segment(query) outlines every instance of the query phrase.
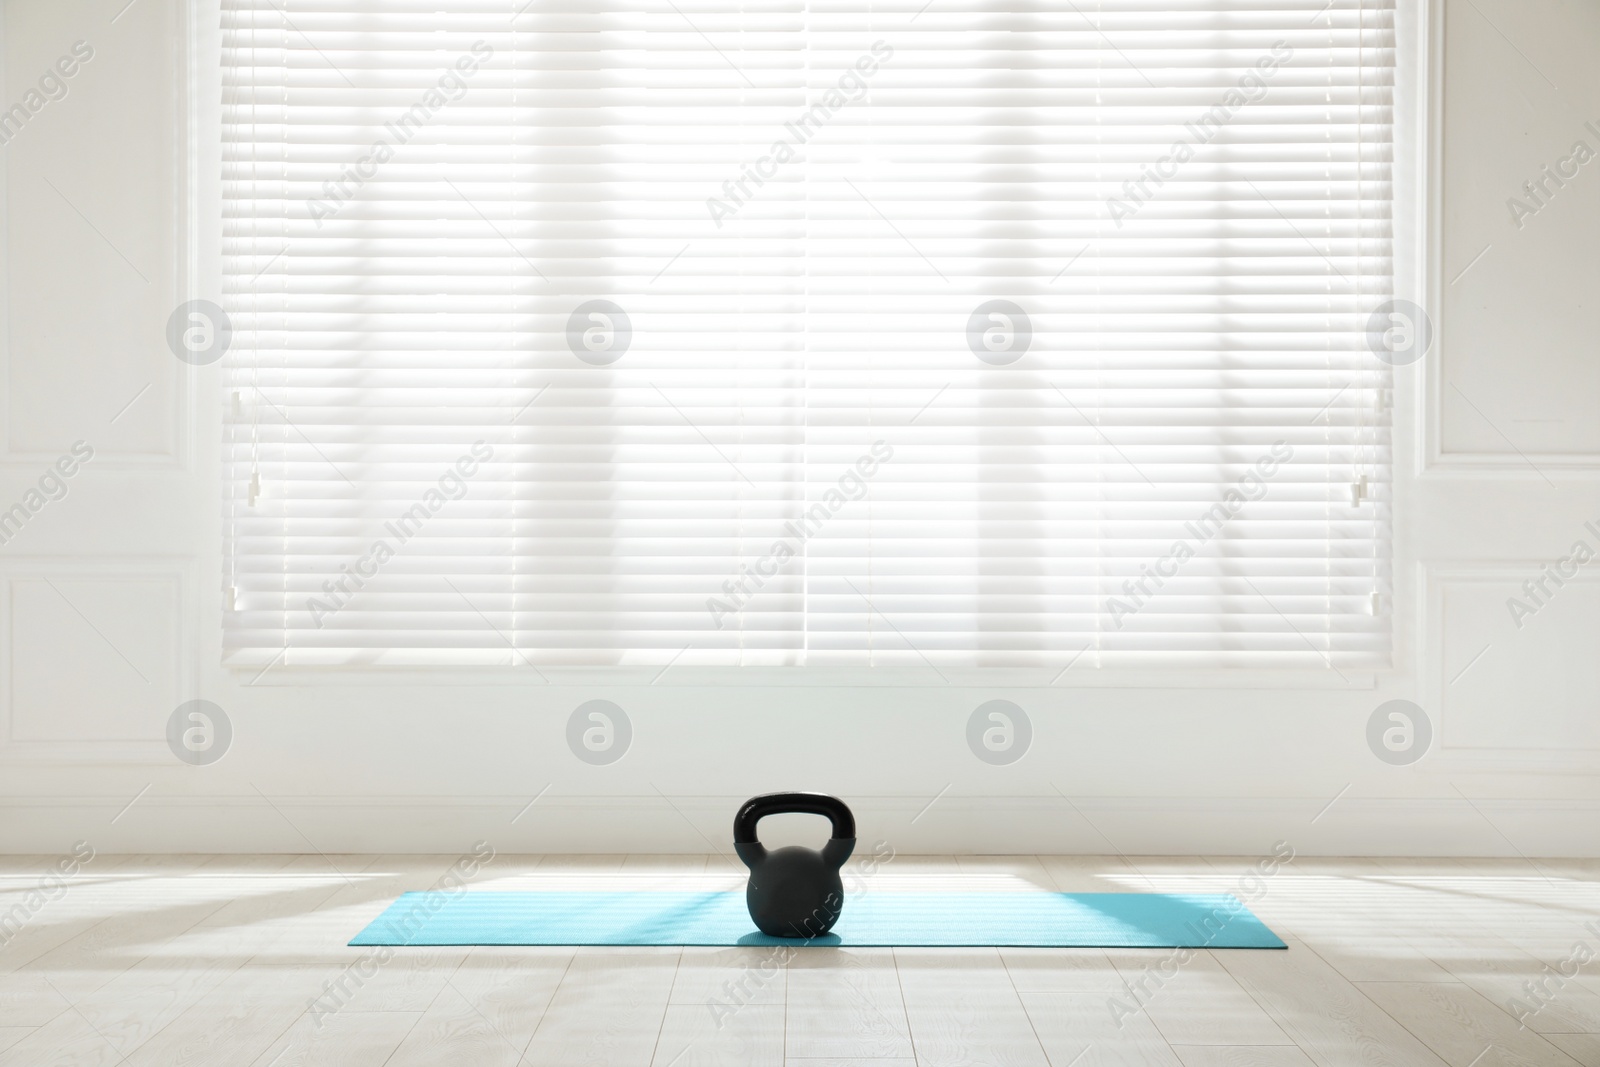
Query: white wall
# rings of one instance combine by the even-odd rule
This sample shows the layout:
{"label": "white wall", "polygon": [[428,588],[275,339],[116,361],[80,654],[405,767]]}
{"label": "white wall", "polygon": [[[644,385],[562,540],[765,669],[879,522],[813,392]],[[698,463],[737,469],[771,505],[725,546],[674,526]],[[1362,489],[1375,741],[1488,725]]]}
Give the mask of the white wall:
{"label": "white wall", "polygon": [[[101,850],[452,851],[484,838],[501,850],[694,851],[725,847],[735,805],[753,792],[800,787],[838,792],[855,804],[862,833],[906,851],[1262,852],[1283,838],[1303,853],[1600,854],[1599,585],[1587,571],[1517,630],[1504,603],[1545,562],[1562,555],[1600,513],[1599,161],[1517,229],[1504,201],[1580,138],[1599,150],[1600,102],[1600,8],[1568,0],[1450,0],[1434,22],[1429,229],[1417,285],[1439,328],[1429,361],[1397,372],[1400,645],[1396,670],[1375,678],[1151,677],[1144,686],[1075,669],[1053,688],[1003,675],[839,674],[795,684],[779,673],[560,674],[547,686],[517,676],[234,674],[221,669],[216,368],[193,370],[172,357],[162,336],[169,312],[188,295],[216,296],[216,146],[205,125],[217,95],[215,5],[192,18],[180,0],[4,0],[4,107],[82,38],[95,55],[0,153],[6,292],[0,383],[0,509],[16,501],[75,440],[91,442],[96,456],[0,553],[0,850],[55,851],[82,837]],[[979,763],[965,746],[966,719],[979,703],[1002,696],[1026,708],[1036,733],[1027,757],[1004,768]],[[633,748],[612,766],[587,766],[566,749],[564,724],[575,705],[598,696],[618,702],[633,720]],[[178,763],[162,739],[173,707],[198,696],[224,707],[236,733],[227,757],[206,768]],[[1434,749],[1413,767],[1387,766],[1366,745],[1367,717],[1395,696],[1418,701],[1435,726]],[[207,90],[185,95],[190,63]]]}

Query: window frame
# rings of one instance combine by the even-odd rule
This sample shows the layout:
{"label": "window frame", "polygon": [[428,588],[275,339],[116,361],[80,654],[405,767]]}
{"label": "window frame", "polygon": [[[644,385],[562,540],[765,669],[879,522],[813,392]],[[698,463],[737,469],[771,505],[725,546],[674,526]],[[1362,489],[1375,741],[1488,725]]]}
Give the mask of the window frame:
{"label": "window frame", "polygon": [[[1418,654],[1421,567],[1410,546],[1410,485],[1430,472],[1424,429],[1437,361],[1438,343],[1412,374],[1395,374],[1393,413],[1393,523],[1390,548],[1394,579],[1392,658],[1389,667],[1345,672],[1313,668],[1224,667],[1197,669],[1158,667],[1013,667],[731,666],[540,666],[544,681],[526,667],[434,666],[223,667],[253,684],[270,686],[537,685],[718,687],[759,686],[926,688],[1111,688],[1372,689],[1384,678],[1409,673]],[[1436,0],[1396,1],[1395,171],[1395,292],[1428,307],[1438,307],[1437,239],[1440,227],[1437,174],[1443,5]],[[188,0],[187,188],[182,191],[188,221],[186,285],[190,299],[221,299],[222,246],[221,117],[221,0]],[[225,401],[216,367],[189,369],[199,432],[195,433],[196,468],[208,475],[211,505],[221,478],[221,428]],[[222,574],[221,528],[211,542],[213,574]],[[216,625],[207,627],[220,637],[221,591]]]}

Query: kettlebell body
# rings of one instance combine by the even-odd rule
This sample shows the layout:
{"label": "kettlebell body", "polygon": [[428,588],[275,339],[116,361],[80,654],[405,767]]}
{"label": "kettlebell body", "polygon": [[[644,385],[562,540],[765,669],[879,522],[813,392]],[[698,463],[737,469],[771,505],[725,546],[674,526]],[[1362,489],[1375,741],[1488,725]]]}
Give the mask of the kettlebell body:
{"label": "kettlebell body", "polygon": [[[844,895],[840,871],[855,847],[855,828],[852,811],[838,798],[818,793],[775,793],[755,797],[743,804],[734,821],[734,850],[751,871],[746,892],[748,912],[759,929],[770,936],[808,939],[824,935],[835,925],[843,909]],[[758,840],[756,827],[760,819],[771,814],[798,812],[827,816],[832,824],[832,836],[821,851],[799,846],[784,847],[769,852]]]}

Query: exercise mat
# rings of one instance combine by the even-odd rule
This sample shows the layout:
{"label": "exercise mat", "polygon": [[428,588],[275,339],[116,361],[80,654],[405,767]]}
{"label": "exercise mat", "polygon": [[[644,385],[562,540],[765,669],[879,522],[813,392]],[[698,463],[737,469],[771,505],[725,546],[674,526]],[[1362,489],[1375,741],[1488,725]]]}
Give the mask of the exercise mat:
{"label": "exercise mat", "polygon": [[538,892],[432,891],[406,893],[348,943],[354,946],[584,945],[681,946],[790,945],[881,947],[923,947],[1286,948],[1285,944],[1237,899],[1229,895],[1133,893],[982,892],[866,892],[848,900],[837,924],[830,933],[814,938],[776,938],[759,933],[750,919],[742,892]]}

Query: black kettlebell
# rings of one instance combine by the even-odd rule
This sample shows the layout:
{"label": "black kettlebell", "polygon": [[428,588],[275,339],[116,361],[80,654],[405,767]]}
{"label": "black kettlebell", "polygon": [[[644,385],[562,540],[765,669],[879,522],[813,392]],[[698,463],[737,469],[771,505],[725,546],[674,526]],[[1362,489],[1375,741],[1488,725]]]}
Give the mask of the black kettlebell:
{"label": "black kettlebell", "polygon": [[[826,934],[838,920],[844,901],[840,871],[855,847],[855,823],[849,807],[836,797],[818,793],[795,792],[766,794],[747,800],[734,819],[734,850],[751,871],[747,887],[747,906],[752,919],[762,932],[775,937],[812,938]],[[832,836],[821,852],[801,846],[783,847],[769,853],[757,837],[757,823],[768,815],[794,812],[823,815],[832,822]]]}

